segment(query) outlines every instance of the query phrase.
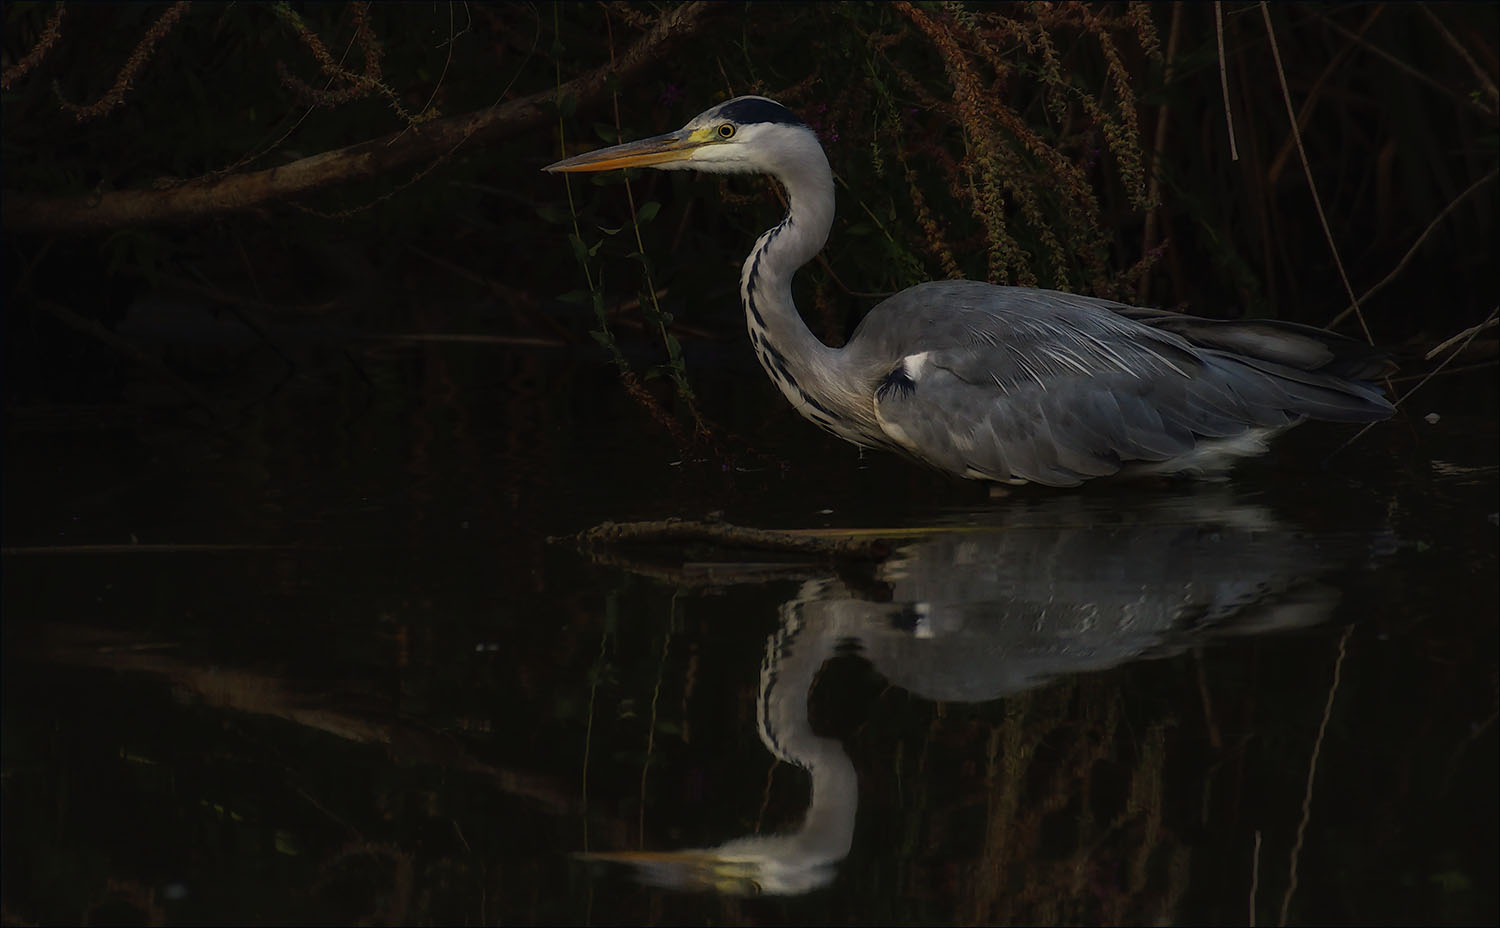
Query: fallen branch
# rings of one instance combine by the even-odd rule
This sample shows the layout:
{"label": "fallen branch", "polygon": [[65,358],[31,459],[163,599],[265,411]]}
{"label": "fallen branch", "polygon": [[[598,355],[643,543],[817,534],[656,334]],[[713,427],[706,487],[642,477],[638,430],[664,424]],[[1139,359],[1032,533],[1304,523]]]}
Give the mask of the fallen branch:
{"label": "fallen branch", "polygon": [[586,547],[623,543],[703,541],[728,546],[834,558],[882,559],[890,553],[890,543],[880,538],[821,537],[733,525],[728,523],[669,519],[660,521],[624,523],[606,522],[573,536],[549,539],[549,541],[574,541]]}
{"label": "fallen branch", "polygon": [[415,128],[405,127],[394,135],[310,156],[279,167],[248,173],[192,180],[171,188],[122,190],[84,196],[54,197],[5,190],[0,215],[6,229],[73,234],[93,233],[142,224],[190,221],[294,197],[331,185],[376,177],[400,166],[440,156],[466,142],[488,142],[538,128],[556,117],[552,104],[570,95],[586,106],[606,97],[612,79],[623,81],[650,64],[660,61],[669,46],[696,32],[708,4],[699,2],[672,7],[612,66],[603,66],[562,85],[480,111],[430,122]]}

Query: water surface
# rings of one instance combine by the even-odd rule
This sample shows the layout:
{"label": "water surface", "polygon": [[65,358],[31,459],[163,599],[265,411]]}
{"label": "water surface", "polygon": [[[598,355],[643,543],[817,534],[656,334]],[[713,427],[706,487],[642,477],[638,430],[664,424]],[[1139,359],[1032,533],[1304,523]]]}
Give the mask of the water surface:
{"label": "water surface", "polygon": [[[724,455],[689,460],[624,396],[597,355],[546,347],[356,341],[308,346],[288,364],[253,352],[212,393],[230,410],[212,419],[142,379],[108,407],[12,406],[5,453],[4,909],[19,921],[750,923],[1489,922],[1496,920],[1496,385],[1493,371],[1437,380],[1402,414],[1329,460],[1353,430],[1310,424],[1221,484],[1163,483],[1020,491],[1001,499],[890,457],[861,455],[773,405],[758,370],[716,357],[697,366],[705,413],[731,430]],[[882,528],[896,546],[887,561],[837,564],[696,546],[590,554],[546,539],[606,521],[709,515],[761,528]]]}

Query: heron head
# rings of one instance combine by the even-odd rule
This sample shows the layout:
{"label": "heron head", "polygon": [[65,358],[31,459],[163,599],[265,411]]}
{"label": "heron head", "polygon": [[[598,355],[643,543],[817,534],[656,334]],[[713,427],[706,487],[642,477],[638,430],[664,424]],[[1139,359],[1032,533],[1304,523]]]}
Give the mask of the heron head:
{"label": "heron head", "polygon": [[633,167],[649,167],[662,170],[691,170],[715,173],[776,173],[779,165],[809,146],[817,148],[817,140],[811,129],[782,105],[763,96],[741,96],[713,106],[674,132],[598,150],[559,161],[543,169],[549,172],[592,172]]}

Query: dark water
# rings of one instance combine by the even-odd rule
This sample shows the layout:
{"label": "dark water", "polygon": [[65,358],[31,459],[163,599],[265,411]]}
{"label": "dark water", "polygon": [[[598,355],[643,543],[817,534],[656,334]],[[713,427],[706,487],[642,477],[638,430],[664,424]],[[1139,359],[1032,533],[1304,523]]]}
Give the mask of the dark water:
{"label": "dark water", "polygon": [[[206,391],[232,410],[213,422],[142,378],[117,406],[10,408],[4,462],[4,915],[7,922],[1118,923],[1494,922],[1497,916],[1497,392],[1493,369],[1434,381],[1408,409],[1323,466],[1351,430],[1307,425],[1223,484],[1136,484],[1018,492],[1002,500],[888,457],[862,457],[773,405],[758,372],[697,348],[703,409],[757,453],[684,462],[594,356],[548,347],[372,342],[305,344],[289,357],[242,351]],[[710,514],[767,528],[876,527],[898,542],[888,561],[838,564],[695,547],[588,554],[545,540],[606,521]]]}

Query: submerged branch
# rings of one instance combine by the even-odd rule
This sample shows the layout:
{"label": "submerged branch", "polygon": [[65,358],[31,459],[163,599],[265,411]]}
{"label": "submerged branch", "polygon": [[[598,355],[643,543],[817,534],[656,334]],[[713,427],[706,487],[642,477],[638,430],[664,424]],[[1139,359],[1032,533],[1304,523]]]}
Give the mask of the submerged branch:
{"label": "submerged branch", "polygon": [[387,713],[357,709],[357,695],[311,687],[291,677],[173,654],[176,643],[134,640],[110,630],[64,624],[42,630],[39,642],[28,652],[52,664],[100,668],[169,682],[174,692],[189,693],[208,708],[278,719],[350,742],[380,746],[394,762],[405,765],[438,764],[486,778],[503,793],[529,799],[558,812],[574,813],[579,802],[549,776],[517,768],[496,766],[472,754],[462,741],[442,729]]}
{"label": "submerged branch", "polygon": [[827,566],[807,562],[793,563],[761,563],[741,562],[665,564],[627,554],[593,548],[588,555],[594,565],[621,569],[684,590],[707,594],[721,591],[731,586],[777,582],[802,582],[828,576]]}

